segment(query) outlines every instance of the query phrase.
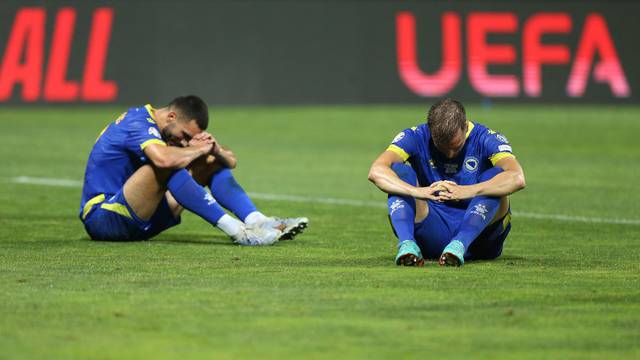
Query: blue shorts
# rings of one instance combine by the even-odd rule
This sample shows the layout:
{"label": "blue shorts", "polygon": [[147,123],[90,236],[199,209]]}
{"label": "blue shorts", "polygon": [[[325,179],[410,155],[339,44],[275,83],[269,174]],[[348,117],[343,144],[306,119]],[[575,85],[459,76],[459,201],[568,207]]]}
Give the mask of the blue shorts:
{"label": "blue shorts", "polygon": [[[428,201],[429,211],[428,217],[420,223],[415,224],[414,235],[424,257],[437,260],[446,246],[452,239],[458,231],[465,213],[467,209],[451,207],[439,202]],[[509,233],[511,228],[511,213],[510,209],[503,218],[488,226],[473,242],[465,254],[465,260],[490,259],[495,259],[501,255],[504,241]]]}
{"label": "blue shorts", "polygon": [[100,202],[93,205],[84,218],[83,221],[86,231],[93,240],[115,241],[125,241],[146,240],[158,234],[163,231],[180,223],[180,217],[175,217],[170,208],[166,197],[162,199],[152,217],[147,221],[138,218],[124,198],[122,188],[119,192],[112,196],[106,196],[106,201]]}

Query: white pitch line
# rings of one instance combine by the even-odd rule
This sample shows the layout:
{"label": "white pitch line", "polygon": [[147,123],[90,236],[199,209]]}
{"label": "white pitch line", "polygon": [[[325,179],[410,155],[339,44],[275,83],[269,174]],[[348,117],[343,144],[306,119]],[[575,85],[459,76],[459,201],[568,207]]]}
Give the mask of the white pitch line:
{"label": "white pitch line", "polygon": [[22,184],[41,185],[46,186],[69,187],[82,187],[82,182],[74,180],[65,179],[47,178],[41,178],[24,176],[20,176],[12,179],[14,183]]}
{"label": "white pitch line", "polygon": [[289,201],[293,202],[316,203],[334,205],[343,205],[363,207],[374,207],[385,208],[386,206],[385,201],[381,199],[380,201],[371,201],[347,199],[310,197],[293,195],[272,194],[249,192],[248,195],[254,198],[263,200]]}
{"label": "white pitch line", "polygon": [[[386,208],[385,200],[375,201],[371,201],[350,199],[328,198],[280,194],[259,193],[249,192],[248,194],[255,199],[266,200],[297,202],[364,207]],[[514,211],[513,215],[517,217],[546,220],[552,220],[568,222],[597,223],[608,224],[631,225],[640,225],[640,219],[612,218],[591,217],[559,214],[550,214],[526,212]],[[23,184],[77,188],[82,186],[82,182],[75,180],[51,178],[44,178],[24,176],[11,178],[12,183]]]}

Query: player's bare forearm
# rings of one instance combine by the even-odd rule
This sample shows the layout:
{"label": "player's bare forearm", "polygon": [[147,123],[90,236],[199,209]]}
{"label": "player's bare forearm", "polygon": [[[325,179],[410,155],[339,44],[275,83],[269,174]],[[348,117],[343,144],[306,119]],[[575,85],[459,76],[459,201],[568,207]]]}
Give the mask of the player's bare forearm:
{"label": "player's bare forearm", "polygon": [[524,188],[525,187],[524,180],[524,176],[520,173],[516,171],[503,171],[487,181],[474,185],[476,188],[476,195],[499,197],[510,195]]}
{"label": "player's bare forearm", "polygon": [[501,159],[494,165],[504,170],[487,181],[475,185],[476,189],[478,195],[500,197],[509,195],[525,188],[525,179],[523,170],[516,158],[512,156]]}
{"label": "player's bare forearm", "polygon": [[207,146],[199,146],[195,147],[180,148],[172,147],[168,147],[172,153],[169,157],[173,160],[171,168],[178,169],[187,167],[190,164],[195,160],[200,157],[207,154],[209,150]]}
{"label": "player's bare forearm", "polygon": [[164,146],[155,144],[151,144],[144,149],[145,154],[156,167],[168,169],[179,169],[187,167],[190,164],[196,159],[207,154],[211,151],[212,145],[210,144],[204,144],[196,146],[191,146],[182,148],[171,146]]}
{"label": "player's bare forearm", "polygon": [[411,196],[414,197],[416,192],[416,188],[400,179],[397,175],[390,167],[395,163],[402,163],[403,159],[396,153],[389,151],[384,151],[379,157],[375,159],[371,166],[368,176],[369,181],[373,183],[382,191],[388,194]]}
{"label": "player's bare forearm", "polygon": [[207,163],[211,163],[215,162],[223,166],[228,168],[233,169],[237,166],[237,159],[234,153],[230,149],[219,144],[215,138],[211,134],[206,132],[202,132],[191,139],[188,144],[189,146],[193,146],[204,143],[212,143],[212,148],[210,154],[211,156],[207,158]]}
{"label": "player's bare forearm", "polygon": [[405,196],[409,196],[417,199],[442,201],[445,198],[441,195],[437,195],[439,191],[444,189],[440,187],[439,183],[435,183],[428,187],[415,187],[399,178],[397,174],[391,169],[392,164],[397,163],[402,163],[402,158],[393,152],[389,151],[385,151],[374,161],[370,169],[368,177],[369,181],[373,182],[379,189],[388,194]]}
{"label": "player's bare forearm", "polygon": [[390,167],[380,164],[376,164],[374,163],[371,168],[369,174],[368,179],[378,187],[382,191],[388,194],[410,196],[415,197],[417,188],[401,180]]}
{"label": "player's bare forearm", "polygon": [[213,151],[213,156],[215,156],[216,161],[219,161],[223,165],[228,168],[232,169],[236,168],[237,164],[237,158],[233,152],[229,149],[222,146],[217,143]]}

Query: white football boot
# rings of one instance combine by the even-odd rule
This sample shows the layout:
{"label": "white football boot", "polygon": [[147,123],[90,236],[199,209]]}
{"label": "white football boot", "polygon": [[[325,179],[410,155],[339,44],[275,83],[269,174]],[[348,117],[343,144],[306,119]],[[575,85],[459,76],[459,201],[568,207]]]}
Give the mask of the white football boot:
{"label": "white football boot", "polygon": [[271,228],[258,226],[242,226],[239,233],[231,237],[235,243],[247,246],[260,246],[271,245],[277,242],[283,236],[283,232],[275,228]]}
{"label": "white football boot", "polygon": [[277,229],[283,232],[281,237],[280,235],[280,240],[291,240],[297,235],[301,233],[308,227],[309,219],[305,217],[293,218],[284,218],[270,217],[266,220],[256,224],[256,226],[263,228],[268,228]]}

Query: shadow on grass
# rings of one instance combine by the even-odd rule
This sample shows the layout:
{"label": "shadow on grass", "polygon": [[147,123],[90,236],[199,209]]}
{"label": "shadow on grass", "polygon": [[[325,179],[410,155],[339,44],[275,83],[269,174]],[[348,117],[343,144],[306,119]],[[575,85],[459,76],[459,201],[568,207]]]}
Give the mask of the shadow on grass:
{"label": "shadow on grass", "polygon": [[179,235],[173,234],[150,239],[146,241],[159,244],[178,245],[189,245],[222,246],[238,246],[225,236],[215,236],[200,234],[191,235],[187,234],[181,234]]}
{"label": "shadow on grass", "polygon": [[81,240],[97,244],[134,244],[138,243],[148,245],[192,245],[215,246],[237,246],[230,241],[227,237],[221,236],[212,236],[209,234],[172,234],[168,235],[160,234],[162,235],[145,240],[126,240],[118,241],[92,240],[87,236],[83,236]]}

